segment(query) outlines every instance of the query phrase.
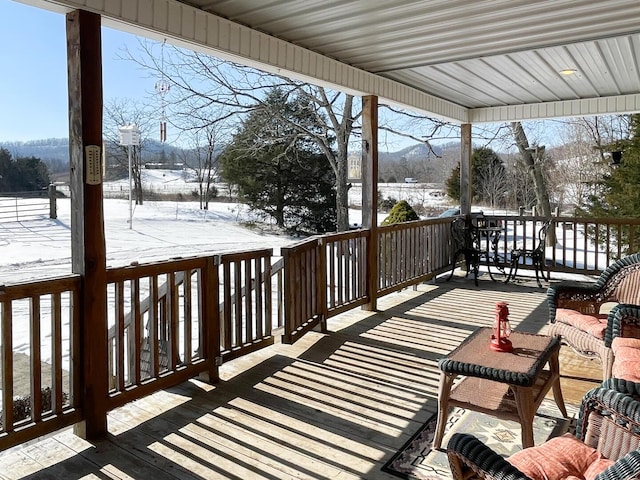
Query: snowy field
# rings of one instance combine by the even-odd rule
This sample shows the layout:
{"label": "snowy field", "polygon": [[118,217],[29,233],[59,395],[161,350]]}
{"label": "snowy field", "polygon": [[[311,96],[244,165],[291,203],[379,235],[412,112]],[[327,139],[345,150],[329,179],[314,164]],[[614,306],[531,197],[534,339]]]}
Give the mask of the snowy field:
{"label": "snowy field", "polygon": [[[287,246],[298,239],[287,236],[262,233],[258,230],[243,226],[241,222],[250,222],[252,217],[243,205],[226,203],[212,203],[208,211],[200,210],[197,202],[148,202],[135,207],[131,229],[129,225],[129,201],[105,199],[104,206],[107,265],[117,267],[132,263],[230,251]],[[70,202],[68,198],[58,200],[58,219],[54,220],[46,218],[21,222],[0,222],[0,284],[71,273],[71,241]]]}
{"label": "snowy field", "polygon": [[[190,256],[262,248],[274,248],[274,253],[278,256],[280,247],[289,245],[301,239],[269,232],[259,227],[255,217],[243,204],[211,202],[208,210],[200,210],[198,202],[146,201],[140,206],[133,206],[133,223],[129,226],[129,200],[105,198],[104,206],[107,265],[115,267],[182,256]],[[54,220],[44,218],[19,222],[0,222],[0,284],[49,277],[71,273],[71,234],[70,199],[58,199],[58,218]],[[143,170],[143,184],[148,190],[187,194],[198,188],[184,172],[167,170]],[[430,193],[438,190],[434,187],[420,184],[385,184],[380,186],[384,197],[392,196],[398,200],[406,200],[413,204],[425,204],[426,199],[443,210],[449,206],[441,195]],[[128,191],[128,180],[104,183],[104,191]],[[361,190],[359,184],[350,189],[350,202],[357,207],[361,204]],[[350,211],[350,224],[361,224],[361,210],[355,208]],[[387,216],[380,213],[379,222]]]}
{"label": "snowy field", "polygon": [[[279,256],[279,248],[296,242],[301,239],[280,234],[270,233],[268,228],[261,227],[246,206],[236,203],[211,202],[208,210],[200,210],[198,202],[147,201],[141,206],[134,206],[133,221],[129,226],[129,200],[106,198],[104,202],[107,266],[118,267],[137,262],[141,263],[156,260],[261,248],[274,248],[274,254]],[[71,274],[71,238],[70,199],[58,199],[58,220],[43,218],[18,222],[0,221],[0,284]],[[452,206],[437,185],[425,184],[380,184],[382,198],[392,197],[398,200],[406,200],[411,204],[443,210]],[[184,172],[167,170],[143,170],[143,183],[146,188],[157,191],[167,191],[189,193],[197,188]],[[361,186],[355,183],[350,190],[350,224],[361,225]],[[104,190],[128,190],[128,180],[104,183]],[[504,214],[509,212],[484,209],[486,214]],[[381,212],[378,216],[379,223],[387,216]],[[519,232],[505,232],[514,236]]]}

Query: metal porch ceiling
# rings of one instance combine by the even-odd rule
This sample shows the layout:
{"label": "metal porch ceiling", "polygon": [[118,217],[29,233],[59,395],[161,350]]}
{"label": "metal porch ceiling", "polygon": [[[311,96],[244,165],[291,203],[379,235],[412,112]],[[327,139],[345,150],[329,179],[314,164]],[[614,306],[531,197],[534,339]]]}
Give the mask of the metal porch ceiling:
{"label": "metal porch ceiling", "polygon": [[[396,81],[470,109],[620,96],[640,93],[640,3],[636,0],[610,0],[595,2],[591,0],[483,0],[479,1],[457,0],[400,1],[378,0],[343,1],[311,0],[183,0],[187,4],[362,69]],[[558,72],[563,69],[576,69],[576,74],[565,76]]]}
{"label": "metal porch ceiling", "polygon": [[[168,40],[206,52],[234,58],[264,69],[312,80],[358,94],[372,94],[404,106],[441,115],[459,122],[483,122],[640,111],[640,1],[632,0],[343,0],[20,0],[57,9],[83,8],[101,14],[105,23],[139,34]],[[560,75],[562,69],[575,69],[574,75]]]}

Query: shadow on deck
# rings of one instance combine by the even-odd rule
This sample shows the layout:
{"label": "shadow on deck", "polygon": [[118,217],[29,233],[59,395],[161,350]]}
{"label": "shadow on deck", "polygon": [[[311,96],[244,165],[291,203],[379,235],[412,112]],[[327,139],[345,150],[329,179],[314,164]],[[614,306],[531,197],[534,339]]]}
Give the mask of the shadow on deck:
{"label": "shadow on deck", "polygon": [[[294,345],[277,344],[222,366],[220,383],[210,385],[194,380],[126,405],[109,414],[109,437],[103,441],[88,443],[67,431],[0,454],[0,478],[57,479],[106,478],[131,479],[279,479],[300,478],[323,479],[395,479],[379,469],[436,410],[439,373],[436,363],[478,327],[493,324],[495,301],[509,302],[511,326],[528,332],[544,332],[547,319],[546,290],[538,288],[534,281],[522,280],[510,285],[491,281],[483,274],[478,288],[470,278],[456,277],[449,283],[442,280],[381,298],[378,312],[352,311],[329,320],[329,333],[309,333]],[[599,383],[600,367],[563,351],[560,362],[566,403],[577,403],[584,392]]]}

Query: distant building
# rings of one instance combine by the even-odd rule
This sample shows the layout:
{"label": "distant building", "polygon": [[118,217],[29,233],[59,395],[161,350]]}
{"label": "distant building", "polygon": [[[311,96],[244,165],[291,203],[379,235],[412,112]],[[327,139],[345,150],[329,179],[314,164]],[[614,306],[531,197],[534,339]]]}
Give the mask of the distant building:
{"label": "distant building", "polygon": [[362,180],[362,172],[361,165],[362,159],[360,154],[354,154],[356,153],[348,155],[348,176],[349,180]]}

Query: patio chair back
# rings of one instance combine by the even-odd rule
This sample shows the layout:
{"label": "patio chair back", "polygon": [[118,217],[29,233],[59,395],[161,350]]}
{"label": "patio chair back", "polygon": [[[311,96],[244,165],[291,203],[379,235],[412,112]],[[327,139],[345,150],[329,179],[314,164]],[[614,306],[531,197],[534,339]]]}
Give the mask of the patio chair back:
{"label": "patio chair back", "polygon": [[587,393],[583,399],[579,413],[578,423],[576,429],[576,437],[584,443],[594,448],[611,460],[616,461],[623,457],[630,452],[640,448],[640,437],[637,430],[640,426],[640,402],[628,395],[604,388],[599,388]]}
{"label": "patio chair back", "polygon": [[505,281],[507,283],[515,278],[517,274],[519,264],[521,260],[526,263],[526,259],[530,258],[535,271],[536,281],[539,287],[543,287],[540,281],[540,275],[544,281],[550,279],[545,276],[546,258],[546,238],[550,227],[552,223],[552,219],[547,219],[540,228],[537,234],[537,243],[530,249],[523,247],[513,248],[510,254],[510,268],[509,273]]}
{"label": "patio chair back", "polygon": [[609,302],[614,301],[618,303],[623,303],[636,305],[640,305],[640,254],[636,253],[623,258],[608,267],[599,277],[594,288],[600,291],[604,302]]}
{"label": "patio chair back", "polygon": [[479,260],[481,252],[479,248],[479,243],[476,229],[464,218],[458,217],[453,220],[451,224],[451,235],[453,251],[452,264],[452,269],[450,274],[448,280],[452,278],[457,262],[458,257],[462,255],[465,260],[467,274],[473,272],[475,284],[478,285],[478,272]]}
{"label": "patio chair back", "polygon": [[[640,402],[627,395],[605,388],[595,388],[587,392],[581,403],[575,434],[576,438],[585,444],[599,451],[602,455],[615,463],[595,477],[600,480],[611,480],[625,478],[638,478],[640,469]],[[529,478],[507,460],[471,434],[463,433],[453,433],[447,445],[447,454],[454,479],[472,478],[525,480]],[[571,453],[559,451],[557,456],[562,457],[563,453]],[[567,462],[572,463],[568,457]]]}

